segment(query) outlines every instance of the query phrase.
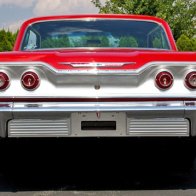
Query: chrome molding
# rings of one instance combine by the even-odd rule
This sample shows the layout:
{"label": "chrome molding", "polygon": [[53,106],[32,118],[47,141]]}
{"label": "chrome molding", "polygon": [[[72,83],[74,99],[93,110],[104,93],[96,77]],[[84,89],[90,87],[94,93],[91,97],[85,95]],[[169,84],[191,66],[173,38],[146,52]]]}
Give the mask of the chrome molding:
{"label": "chrome molding", "polygon": [[118,68],[128,64],[132,65],[137,63],[135,62],[108,62],[110,63],[106,62],[89,62],[91,63],[87,62],[73,63],[72,62],[68,63],[67,62],[63,62],[59,64],[66,65],[70,65],[75,68],[88,67],[94,68],[97,67],[118,67]]}
{"label": "chrome molding", "polygon": [[157,136],[189,136],[190,128],[189,122],[187,119],[181,118],[167,118],[143,119],[138,119],[128,118],[127,121],[127,125],[128,135],[131,136],[144,136],[144,137],[148,136],[152,137]]}
{"label": "chrome molding", "polygon": [[14,103],[13,108],[13,112],[36,112],[67,112],[99,112],[103,111],[103,112],[107,111],[111,112],[112,111],[118,111],[118,112],[122,111],[126,112],[133,111],[151,111],[151,110],[155,111],[159,111],[164,110],[162,111],[177,110],[184,110],[184,103],[179,101],[173,102],[78,102],[56,103],[48,102],[41,103],[43,102],[37,103]]}

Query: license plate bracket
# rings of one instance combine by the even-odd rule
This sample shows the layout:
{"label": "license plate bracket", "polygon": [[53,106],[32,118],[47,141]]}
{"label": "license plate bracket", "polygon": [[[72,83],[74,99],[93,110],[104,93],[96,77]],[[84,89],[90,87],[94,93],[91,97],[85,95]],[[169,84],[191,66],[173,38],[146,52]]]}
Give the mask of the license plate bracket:
{"label": "license plate bracket", "polygon": [[71,131],[73,135],[78,136],[90,137],[93,136],[101,137],[120,136],[126,135],[126,113],[124,112],[98,112],[100,113],[94,112],[80,112],[76,113],[72,113],[71,116]]}

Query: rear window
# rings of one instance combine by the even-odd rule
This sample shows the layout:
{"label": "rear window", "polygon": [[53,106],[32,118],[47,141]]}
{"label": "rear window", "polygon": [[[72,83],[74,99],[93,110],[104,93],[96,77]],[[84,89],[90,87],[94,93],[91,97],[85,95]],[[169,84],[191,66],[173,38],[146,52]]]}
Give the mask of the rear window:
{"label": "rear window", "polygon": [[123,20],[91,19],[86,20],[69,20],[51,21],[35,23],[28,27],[27,31],[26,31],[22,45],[22,50],[62,49],[67,48],[86,48],[90,47],[101,48],[128,48],[159,49],[163,49],[168,50],[170,49],[166,34],[162,26],[157,23],[148,21]]}

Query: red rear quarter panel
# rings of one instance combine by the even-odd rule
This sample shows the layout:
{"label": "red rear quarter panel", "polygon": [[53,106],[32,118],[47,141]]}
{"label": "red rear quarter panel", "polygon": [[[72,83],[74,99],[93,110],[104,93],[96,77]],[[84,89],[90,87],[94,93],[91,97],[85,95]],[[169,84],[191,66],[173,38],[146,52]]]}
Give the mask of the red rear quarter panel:
{"label": "red rear quarter panel", "polygon": [[[97,67],[97,69],[129,69],[133,70],[141,68],[144,65],[151,62],[196,62],[196,52],[177,52],[169,51],[165,52],[161,51],[141,51],[125,50],[121,49],[117,50],[112,50],[106,49],[108,50],[97,49],[91,50],[85,49],[87,50],[70,50],[58,52],[57,51],[45,52],[14,52],[0,53],[0,62],[20,62],[18,63],[25,62],[43,62],[49,64],[56,69],[76,69],[69,64],[72,63],[77,63],[102,62],[125,62],[125,65],[121,67]],[[79,69],[87,69],[85,68],[76,68]]]}

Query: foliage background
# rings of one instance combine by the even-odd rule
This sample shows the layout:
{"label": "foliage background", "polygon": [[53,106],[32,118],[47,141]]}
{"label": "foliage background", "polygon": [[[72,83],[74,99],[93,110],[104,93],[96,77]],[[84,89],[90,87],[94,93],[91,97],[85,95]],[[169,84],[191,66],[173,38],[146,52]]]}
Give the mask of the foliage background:
{"label": "foliage background", "polygon": [[7,51],[11,51],[13,47],[17,36],[17,32],[15,33],[10,32],[9,30],[7,31],[3,29],[4,30],[0,30],[0,52]]}
{"label": "foliage background", "polygon": [[100,13],[107,13],[128,14],[149,15],[158,17],[163,19],[168,22],[171,28],[179,50],[182,51],[196,51],[196,0],[107,0],[104,6],[100,0],[91,0],[94,5],[98,8]]}

